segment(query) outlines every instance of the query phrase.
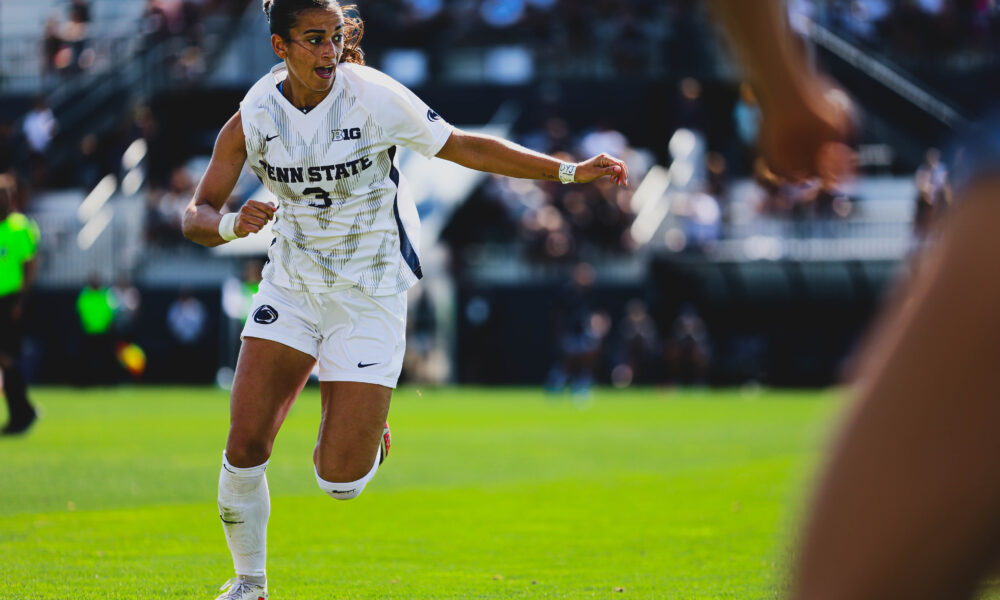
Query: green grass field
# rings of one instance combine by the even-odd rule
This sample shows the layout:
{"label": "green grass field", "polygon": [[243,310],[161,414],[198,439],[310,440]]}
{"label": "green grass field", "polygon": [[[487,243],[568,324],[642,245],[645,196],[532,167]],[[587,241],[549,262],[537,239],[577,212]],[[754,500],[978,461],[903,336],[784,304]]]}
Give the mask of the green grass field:
{"label": "green grass field", "polygon": [[[360,499],[340,503],[321,494],[312,475],[311,452],[318,424],[318,389],[310,386],[296,405],[278,438],[268,472],[273,505],[269,529],[269,589],[272,599],[609,598],[774,598],[782,588],[789,545],[813,468],[839,406],[835,393],[762,392],[751,397],[740,392],[598,391],[588,409],[575,408],[567,397],[549,397],[537,390],[457,388],[397,390],[390,418],[394,444],[388,460]],[[232,570],[214,500],[228,420],[228,394],[208,388],[124,388],[92,391],[40,388],[33,393],[45,416],[27,437],[0,440],[0,597],[4,599],[211,599]]]}

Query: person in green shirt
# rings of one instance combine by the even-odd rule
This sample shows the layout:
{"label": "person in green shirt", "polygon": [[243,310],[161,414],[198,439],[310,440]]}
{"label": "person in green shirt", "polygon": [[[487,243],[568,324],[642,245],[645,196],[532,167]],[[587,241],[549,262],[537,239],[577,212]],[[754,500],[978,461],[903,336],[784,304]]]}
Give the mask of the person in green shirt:
{"label": "person in green shirt", "polygon": [[23,328],[24,298],[33,280],[37,264],[36,254],[40,235],[37,224],[29,218],[15,210],[16,185],[13,176],[0,173],[0,370],[3,376],[3,391],[8,408],[9,421],[0,433],[7,435],[23,433],[29,429],[37,418],[37,413],[28,398],[26,382],[21,370],[20,359]]}
{"label": "person in green shirt", "polygon": [[79,363],[81,370],[77,382],[84,385],[107,385],[115,382],[117,373],[114,363],[113,341],[111,329],[117,306],[117,301],[111,289],[104,285],[97,273],[90,273],[87,284],[81,291],[77,300],[77,309],[83,336],[82,357]]}

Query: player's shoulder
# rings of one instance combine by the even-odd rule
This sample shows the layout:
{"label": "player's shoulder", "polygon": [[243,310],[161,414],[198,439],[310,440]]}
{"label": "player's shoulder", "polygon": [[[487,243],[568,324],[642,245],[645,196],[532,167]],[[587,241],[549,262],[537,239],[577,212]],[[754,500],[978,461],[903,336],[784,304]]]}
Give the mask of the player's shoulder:
{"label": "player's shoulder", "polygon": [[344,76],[346,86],[349,90],[363,99],[368,97],[375,98],[382,96],[393,96],[403,94],[408,90],[405,86],[390,76],[372,67],[350,63],[343,63],[338,66],[338,76]]}
{"label": "player's shoulder", "polygon": [[287,74],[284,63],[279,63],[250,87],[240,104],[241,109],[256,106],[263,100],[270,95],[277,85]]}

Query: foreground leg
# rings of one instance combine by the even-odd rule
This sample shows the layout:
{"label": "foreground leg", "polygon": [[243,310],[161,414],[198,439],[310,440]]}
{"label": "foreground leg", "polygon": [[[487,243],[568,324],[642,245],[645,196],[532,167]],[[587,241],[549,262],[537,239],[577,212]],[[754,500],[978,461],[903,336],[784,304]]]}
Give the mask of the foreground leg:
{"label": "foreground leg", "polygon": [[995,258],[1000,251],[996,225],[1000,220],[1000,179],[994,177],[971,188],[947,223],[940,243],[911,286],[905,302],[890,313],[863,359],[855,402],[826,467],[804,535],[793,598],[805,600],[906,598],[910,600],[972,597],[978,583],[994,564],[1000,551],[1000,444],[995,425],[1000,421],[1000,280],[996,275]]}
{"label": "foreground leg", "polygon": [[266,597],[266,527],[270,509],[269,496],[265,473],[275,437],[291,406],[303,387],[315,360],[311,356],[275,342],[254,338],[246,338],[241,349],[231,399],[231,425],[219,481],[218,505],[228,545],[232,554],[237,577],[222,587],[228,590],[219,597],[228,600],[256,600]]}
{"label": "foreground leg", "polygon": [[335,499],[346,500],[356,498],[374,476],[383,457],[383,440],[387,433],[386,419],[391,399],[392,389],[376,384],[352,382],[322,382],[322,419],[314,456],[317,481],[322,490]]}

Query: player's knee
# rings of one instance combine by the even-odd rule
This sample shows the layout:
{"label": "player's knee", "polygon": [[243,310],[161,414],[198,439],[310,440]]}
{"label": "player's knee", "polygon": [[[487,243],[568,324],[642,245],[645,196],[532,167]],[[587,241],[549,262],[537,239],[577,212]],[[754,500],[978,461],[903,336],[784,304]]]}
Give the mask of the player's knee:
{"label": "player's knee", "polygon": [[262,464],[269,460],[271,452],[271,444],[265,441],[253,439],[231,439],[227,447],[226,454],[231,464],[240,467],[250,467]]}

